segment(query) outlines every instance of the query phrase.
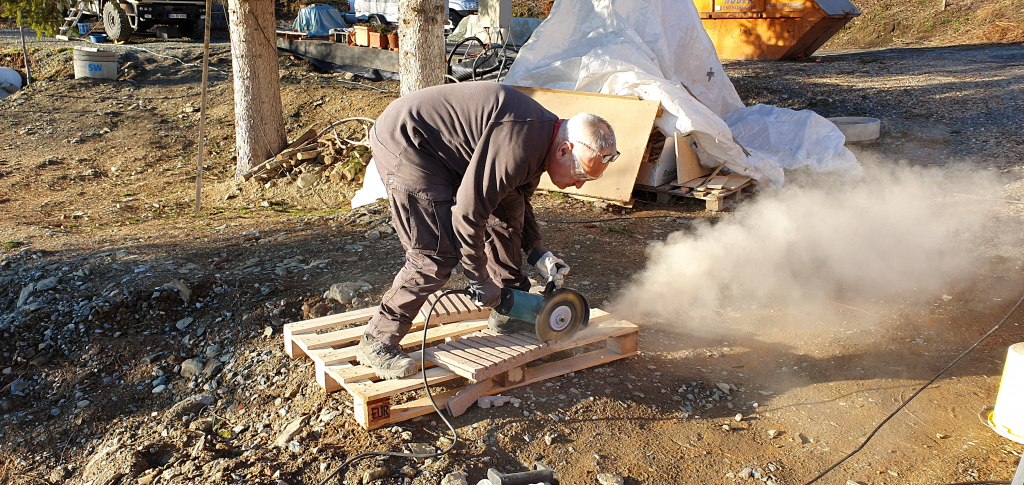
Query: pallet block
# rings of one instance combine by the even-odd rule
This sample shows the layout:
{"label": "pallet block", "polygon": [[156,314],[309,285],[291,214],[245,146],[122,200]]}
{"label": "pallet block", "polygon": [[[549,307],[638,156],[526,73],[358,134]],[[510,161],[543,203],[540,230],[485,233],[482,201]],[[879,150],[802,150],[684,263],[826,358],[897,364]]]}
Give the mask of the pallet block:
{"label": "pallet block", "polygon": [[[541,343],[533,336],[498,336],[488,330],[485,316],[490,310],[465,306],[468,300],[457,299],[436,306],[427,331],[427,346],[442,344],[461,353],[469,345],[479,360],[488,355],[485,366],[476,365],[470,374],[464,367],[459,374],[427,360],[425,369],[409,377],[391,380],[380,380],[369,367],[358,364],[355,358],[355,348],[366,325],[319,334],[317,332],[370,319],[377,308],[365,309],[284,325],[284,350],[292,357],[308,356],[315,362],[317,383],[328,392],[344,389],[353,396],[355,420],[366,429],[373,429],[434,412],[430,399],[425,396],[395,405],[391,398],[407,392],[423,389],[424,375],[430,386],[456,380],[466,380],[465,374],[477,375],[479,382],[469,378],[469,385],[434,394],[434,399],[454,416],[460,415],[480,397],[633,355],[637,352],[638,327],[632,323],[613,319],[599,309],[592,309],[590,325],[569,341]],[[413,329],[400,343],[413,360],[419,363],[424,316],[421,312],[414,321]],[[531,361],[558,351],[580,347],[602,341],[606,343],[601,349],[531,367],[526,365]],[[496,347],[484,347],[480,342],[505,343]],[[436,354],[435,347],[428,347],[427,352]],[[525,338],[532,337],[533,344]]]}

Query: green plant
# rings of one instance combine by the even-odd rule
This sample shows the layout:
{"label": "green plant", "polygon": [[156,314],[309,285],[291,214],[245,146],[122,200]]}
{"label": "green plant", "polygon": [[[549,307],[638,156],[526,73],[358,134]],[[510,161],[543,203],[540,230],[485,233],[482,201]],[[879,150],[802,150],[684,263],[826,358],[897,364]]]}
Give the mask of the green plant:
{"label": "green plant", "polygon": [[390,35],[388,34],[396,33],[396,29],[389,25],[385,24],[380,24],[382,25],[377,26],[374,31],[382,35]]}
{"label": "green plant", "polygon": [[19,241],[5,241],[2,243],[0,243],[0,247],[1,246],[7,249],[14,249],[21,246],[23,243]]}
{"label": "green plant", "polygon": [[0,11],[6,16],[14,17],[18,24],[34,29],[38,38],[54,35],[62,23],[63,15],[61,2],[55,2],[47,0],[0,0]]}

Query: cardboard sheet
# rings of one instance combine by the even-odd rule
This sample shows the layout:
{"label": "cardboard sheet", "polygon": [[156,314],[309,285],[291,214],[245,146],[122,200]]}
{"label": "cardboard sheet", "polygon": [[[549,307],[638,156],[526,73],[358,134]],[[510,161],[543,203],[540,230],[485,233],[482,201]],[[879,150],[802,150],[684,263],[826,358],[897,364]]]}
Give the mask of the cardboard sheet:
{"label": "cardboard sheet", "polygon": [[648,101],[630,96],[618,96],[559,90],[516,87],[562,118],[568,118],[581,112],[590,112],[602,117],[610,123],[616,135],[617,148],[621,153],[620,157],[610,165],[601,179],[585,183],[582,189],[572,187],[562,190],[554,186],[545,173],[538,188],[626,203],[630,201],[633,188],[660,105],[660,101]]}

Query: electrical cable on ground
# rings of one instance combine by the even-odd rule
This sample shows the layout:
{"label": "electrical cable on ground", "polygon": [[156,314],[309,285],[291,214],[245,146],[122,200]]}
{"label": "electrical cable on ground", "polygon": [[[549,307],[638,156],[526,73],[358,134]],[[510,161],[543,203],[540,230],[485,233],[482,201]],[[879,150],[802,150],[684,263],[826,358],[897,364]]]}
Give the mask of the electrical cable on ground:
{"label": "electrical cable on ground", "polygon": [[[810,485],[816,482],[837,467],[862,450],[881,428],[917,396],[937,380],[942,375],[965,357],[1002,326],[1016,311],[1024,301],[1024,294],[1002,320],[978,340],[921,387],[876,426],[872,432],[868,435],[858,447],[813,478],[804,484]],[[983,481],[981,482],[962,482],[963,485],[970,484],[1003,483],[1011,483],[1007,481]]]}
{"label": "electrical cable on ground", "polygon": [[[131,45],[124,44],[119,47],[122,47],[144,51],[156,56],[159,57],[170,59],[177,61],[185,66],[198,68],[202,70],[203,66],[199,64],[187,63],[178,58],[171,56],[159,54],[151,50]],[[231,78],[231,73],[226,72],[209,66],[209,69],[225,75]]]}
{"label": "electrical cable on ground", "polygon": [[444,291],[431,305],[424,322],[421,345],[420,366],[425,391],[434,409],[451,431],[453,437],[452,442],[445,450],[434,453],[374,452],[365,452],[357,454],[348,459],[321,481],[318,485],[325,485],[339,473],[352,463],[363,458],[374,456],[388,456],[406,458],[434,458],[449,453],[458,444],[458,436],[454,427],[438,407],[430,390],[425,370],[425,351],[430,318],[436,305],[443,298],[451,294],[463,294],[472,297],[471,292],[465,289],[454,289]]}
{"label": "electrical cable on ground", "polygon": [[629,216],[624,216],[590,220],[578,221],[554,221],[550,220],[540,221],[542,222],[554,224],[574,224],[597,223],[617,220],[630,219],[646,219],[669,218],[679,218],[678,216],[668,215],[646,216],[641,216],[627,215]]}
{"label": "electrical cable on ground", "polygon": [[1012,480],[1001,480],[997,481],[972,481],[951,483],[945,485],[985,485],[989,484],[994,485],[1006,485],[1011,484]]}

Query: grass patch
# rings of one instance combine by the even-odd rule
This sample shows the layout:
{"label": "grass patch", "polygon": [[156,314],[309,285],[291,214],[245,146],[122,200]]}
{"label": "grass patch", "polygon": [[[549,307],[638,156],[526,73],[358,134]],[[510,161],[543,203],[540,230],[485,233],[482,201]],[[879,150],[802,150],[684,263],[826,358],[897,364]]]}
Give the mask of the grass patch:
{"label": "grass patch", "polygon": [[1,246],[6,249],[14,249],[23,245],[25,243],[18,241],[5,241],[1,243],[0,242],[0,246]]}

